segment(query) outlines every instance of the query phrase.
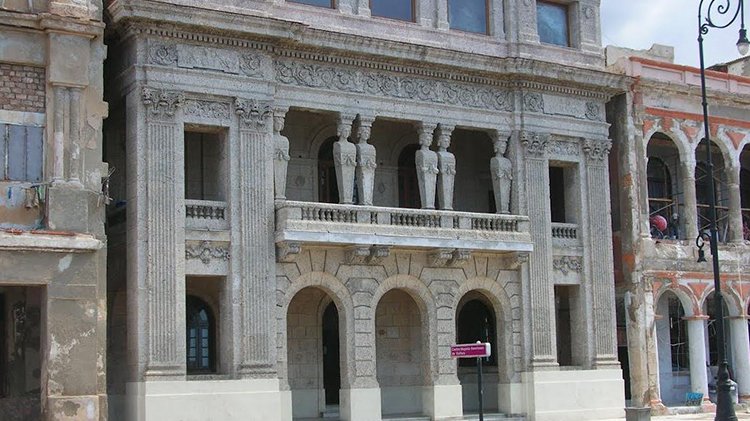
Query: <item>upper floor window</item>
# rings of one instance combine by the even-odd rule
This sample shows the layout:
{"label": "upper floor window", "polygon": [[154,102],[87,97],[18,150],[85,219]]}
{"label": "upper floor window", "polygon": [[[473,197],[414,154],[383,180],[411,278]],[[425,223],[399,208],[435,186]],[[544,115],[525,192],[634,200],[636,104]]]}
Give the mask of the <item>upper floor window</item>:
{"label": "upper floor window", "polygon": [[552,2],[542,1],[537,1],[537,14],[538,34],[542,43],[553,44],[563,46],[570,46],[569,27],[568,8],[566,5]]}
{"label": "upper floor window", "polygon": [[485,34],[488,33],[488,4],[487,0],[449,0],[448,4],[449,8],[448,12],[451,29]]}
{"label": "upper floor window", "polygon": [[43,128],[39,127],[5,124],[0,124],[0,165],[0,180],[39,182],[42,178],[43,160]]}
{"label": "upper floor window", "polygon": [[303,4],[320,7],[329,8],[334,8],[334,0],[287,0],[291,2]]}
{"label": "upper floor window", "polygon": [[184,159],[185,189],[185,198],[189,200],[205,200],[222,201],[226,200],[227,170],[227,162],[224,142],[221,135],[217,133],[211,133],[186,131],[184,137],[185,152]]}
{"label": "upper floor window", "polygon": [[188,294],[186,301],[186,343],[187,365],[187,373],[192,374],[211,373],[216,372],[216,360],[215,339],[216,331],[214,315],[207,303],[199,298]]}
{"label": "upper floor window", "polygon": [[370,0],[371,15],[375,16],[407,21],[413,22],[415,20],[414,7],[414,0]]}

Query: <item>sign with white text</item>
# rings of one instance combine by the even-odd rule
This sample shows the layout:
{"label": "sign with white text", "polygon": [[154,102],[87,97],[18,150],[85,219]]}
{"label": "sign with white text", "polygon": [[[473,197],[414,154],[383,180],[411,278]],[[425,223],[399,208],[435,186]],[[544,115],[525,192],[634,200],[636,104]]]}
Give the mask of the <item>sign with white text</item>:
{"label": "sign with white text", "polygon": [[491,355],[491,350],[490,343],[483,343],[479,342],[477,343],[463,344],[459,344],[451,345],[451,357],[456,358],[478,358],[487,357]]}

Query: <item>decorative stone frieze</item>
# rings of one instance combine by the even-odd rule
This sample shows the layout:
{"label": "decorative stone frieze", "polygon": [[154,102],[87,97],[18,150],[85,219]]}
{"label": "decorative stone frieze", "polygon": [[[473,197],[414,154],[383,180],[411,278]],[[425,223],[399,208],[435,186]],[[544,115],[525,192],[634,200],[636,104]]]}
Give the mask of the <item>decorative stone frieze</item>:
{"label": "decorative stone frieze", "polygon": [[187,116],[194,116],[201,119],[212,120],[227,120],[231,117],[230,104],[216,101],[211,101],[192,99],[188,99],[184,101],[184,114]]}
{"label": "decorative stone frieze", "polygon": [[438,168],[438,158],[437,153],[429,149],[433,139],[433,135],[436,125],[420,123],[417,127],[419,138],[420,149],[415,152],[415,161],[422,208],[425,209],[434,209],[437,176],[439,171]]}
{"label": "decorative stone frieze", "polygon": [[360,115],[357,121],[356,143],[357,159],[357,165],[356,174],[359,197],[359,204],[364,205],[373,205],[373,194],[375,175],[375,170],[377,166],[377,156],[375,147],[367,142],[370,137],[372,124],[374,119],[370,117],[364,117]]}
{"label": "decorative stone frieze", "polygon": [[438,145],[438,149],[437,153],[439,174],[438,179],[438,201],[441,209],[446,210],[453,210],[453,193],[455,181],[456,169],[456,160],[454,154],[447,151],[451,141],[451,134],[454,127],[442,123],[438,125],[436,134]]}
{"label": "decorative stone frieze", "polygon": [[178,108],[182,106],[184,102],[184,94],[181,92],[171,91],[147,87],[143,87],[141,97],[144,104],[151,117],[162,119],[170,119],[174,116]]}
{"label": "decorative stone frieze", "polygon": [[213,71],[234,74],[239,74],[251,77],[263,77],[263,57],[260,53],[248,52],[243,54],[238,51],[210,46],[189,44],[179,44],[171,42],[151,42],[148,51],[148,63],[155,65],[185,68],[189,69],[193,68],[205,71]]}
{"label": "decorative stone frieze", "polygon": [[586,109],[585,116],[588,120],[597,121],[602,121],[603,119],[602,111],[600,103],[590,102],[586,102]]}
{"label": "decorative stone frieze", "polygon": [[526,92],[523,97],[523,107],[524,111],[534,112],[539,113],[544,112],[544,101],[543,97],[541,93],[533,92]]}
{"label": "decorative stone frieze", "polygon": [[149,47],[149,52],[148,57],[149,63],[158,65],[169,66],[177,65],[177,49],[176,44],[170,43],[158,43],[154,42]]}
{"label": "decorative stone frieze", "polygon": [[398,75],[384,72],[372,72],[337,66],[332,66],[286,60],[277,60],[275,64],[276,80],[283,84],[326,89],[394,98],[419,100],[428,102],[502,111],[513,111],[514,107],[511,93],[507,90],[441,80]]}
{"label": "decorative stone frieze", "polygon": [[513,178],[513,165],[511,161],[504,156],[506,151],[508,135],[495,131],[492,133],[495,156],[490,161],[490,171],[491,173],[494,197],[497,213],[506,214],[510,213],[510,197],[511,185]]}
{"label": "decorative stone frieze", "polygon": [[564,275],[566,275],[569,273],[581,273],[583,266],[582,258],[577,256],[561,256],[553,258],[553,269],[560,272]]}
{"label": "decorative stone frieze", "polygon": [[204,264],[209,264],[213,258],[214,259],[228,261],[230,258],[230,253],[228,248],[226,245],[222,246],[212,244],[210,241],[201,241],[200,243],[194,244],[186,243],[185,253],[185,257],[187,260],[196,259],[200,260]]}
{"label": "decorative stone frieze", "polygon": [[557,139],[551,139],[547,145],[546,149],[550,156],[561,157],[578,157],[581,149],[578,139],[572,140],[564,140],[559,138]]}
{"label": "decorative stone frieze", "polygon": [[355,174],[357,163],[357,150],[356,146],[348,141],[351,134],[354,117],[349,115],[340,114],[338,119],[337,128],[338,141],[333,144],[333,156],[339,194],[339,202],[343,204],[353,204],[354,182]]}
{"label": "decorative stone frieze", "polygon": [[265,131],[268,127],[269,120],[273,114],[270,102],[260,101],[253,99],[247,99],[235,98],[235,112],[239,117],[244,128],[257,131]]}
{"label": "decorative stone frieze", "polygon": [[612,142],[608,139],[584,139],[583,149],[591,163],[599,163],[606,162],[610,150],[612,146]]}
{"label": "decorative stone frieze", "polygon": [[273,118],[274,156],[273,154],[274,164],[274,185],[275,199],[282,200],[286,198],[287,170],[290,159],[289,150],[289,140],[280,133],[284,128],[285,117],[287,110],[278,108],[274,110]]}

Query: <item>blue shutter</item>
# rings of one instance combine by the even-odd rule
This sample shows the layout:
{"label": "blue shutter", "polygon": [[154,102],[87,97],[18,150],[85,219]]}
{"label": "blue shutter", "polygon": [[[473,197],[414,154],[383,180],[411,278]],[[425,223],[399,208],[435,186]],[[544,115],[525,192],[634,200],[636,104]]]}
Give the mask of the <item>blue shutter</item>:
{"label": "blue shutter", "polygon": [[42,181],[43,169],[43,164],[44,160],[43,155],[43,127],[37,127],[29,126],[27,129],[27,134],[26,141],[27,145],[26,154],[26,180],[34,182],[38,182]]}
{"label": "blue shutter", "polygon": [[43,128],[41,127],[14,125],[2,125],[3,133],[3,141],[0,145],[0,152],[4,158],[5,164],[2,175],[4,179],[19,181],[23,181],[38,182],[42,180],[43,164]]}
{"label": "blue shutter", "polygon": [[8,125],[4,124],[0,124],[0,180],[4,180],[7,179],[8,155]]}
{"label": "blue shutter", "polygon": [[26,127],[17,125],[9,125],[8,154],[8,172],[7,177],[9,180],[22,181],[26,179]]}

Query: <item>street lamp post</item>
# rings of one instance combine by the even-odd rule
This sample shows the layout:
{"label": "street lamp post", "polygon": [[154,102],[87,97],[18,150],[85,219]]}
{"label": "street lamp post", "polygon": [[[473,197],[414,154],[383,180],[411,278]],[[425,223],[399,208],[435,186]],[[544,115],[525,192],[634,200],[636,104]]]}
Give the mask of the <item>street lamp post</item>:
{"label": "street lamp post", "polygon": [[[741,23],[737,45],[738,50],[741,55],[747,54],[750,48],[744,23],[744,0],[739,0],[735,11],[731,0],[701,0],[699,6],[699,35],[698,39],[700,59],[701,90],[704,125],[704,139],[706,143],[706,160],[709,176],[709,191],[710,249],[712,257],[714,284],[714,299],[717,333],[716,338],[719,364],[717,384],[717,405],[715,421],[737,421],[731,397],[731,387],[726,356],[726,350],[724,326],[723,301],[721,291],[716,209],[716,202],[711,151],[710,130],[706,89],[703,37],[712,28],[721,29],[726,28],[733,24],[739,16]],[[703,239],[702,234],[699,234],[699,241]],[[715,16],[722,21],[714,21]],[[704,9],[706,13],[704,19],[703,15]]]}

